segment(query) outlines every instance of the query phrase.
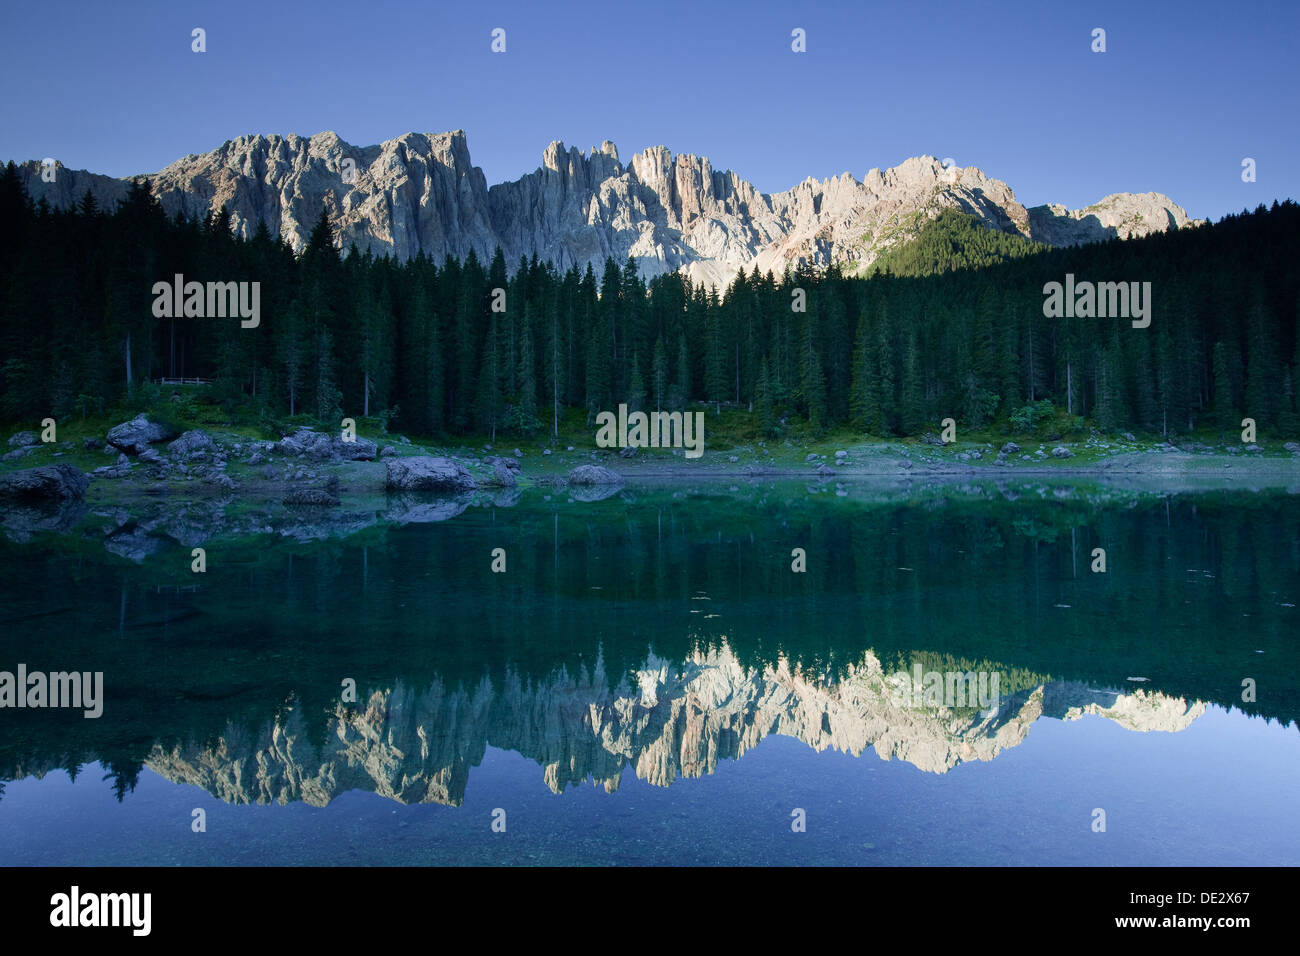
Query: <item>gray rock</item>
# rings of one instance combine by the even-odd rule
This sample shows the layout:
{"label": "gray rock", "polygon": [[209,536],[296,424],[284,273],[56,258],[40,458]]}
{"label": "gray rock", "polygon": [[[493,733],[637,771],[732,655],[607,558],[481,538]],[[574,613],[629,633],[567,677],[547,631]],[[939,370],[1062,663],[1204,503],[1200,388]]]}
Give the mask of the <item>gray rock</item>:
{"label": "gray rock", "polygon": [[83,437],[82,444],[83,448],[87,450],[98,450],[104,448],[106,444],[104,440],[93,436]]}
{"label": "gray rock", "polygon": [[1013,442],[1007,442],[1001,447],[1000,452],[1003,455],[1009,455],[1018,453],[1022,450],[1019,445]]}
{"label": "gray rock", "polygon": [[194,429],[184,433],[167,446],[168,453],[174,458],[183,459],[198,457],[202,455],[214,455],[218,452],[218,448],[210,435],[201,429]]}
{"label": "gray rock", "polygon": [[1294,454],[1300,453],[1300,445],[1295,442],[1288,442],[1283,445],[1284,450]]}
{"label": "gray rock", "polygon": [[9,447],[14,448],[23,448],[39,444],[39,436],[33,431],[19,431],[11,436],[8,440]]}
{"label": "gray rock", "polygon": [[1262,453],[1263,449],[1258,444],[1252,443],[1247,445],[1246,445],[1244,450],[1249,453]]}
{"label": "gray rock", "polygon": [[423,491],[456,492],[471,491],[475,489],[476,483],[468,471],[458,463],[446,457],[415,456],[404,458],[385,459],[386,475],[386,488],[391,491]]}
{"label": "gray rock", "polygon": [[178,433],[168,426],[149,421],[145,414],[140,414],[130,421],[117,425],[107,433],[106,439],[109,444],[125,453],[139,455],[153,443],[165,441],[175,437]]}
{"label": "gray rock", "polygon": [[337,458],[334,443],[330,436],[303,425],[290,435],[283,437],[276,445],[276,451],[283,455],[294,457],[305,457],[311,460],[325,461]]}
{"label": "gray rock", "polygon": [[1063,459],[1073,457],[1073,453],[1068,449],[1063,446],[1056,446],[1051,453],[1052,457]]}
{"label": "gray rock", "polygon": [[337,435],[333,440],[333,445],[332,449],[334,457],[348,461],[375,461],[378,457],[378,446],[374,441],[357,436],[353,442],[345,442]]}
{"label": "gray rock", "polygon": [[634,458],[638,452],[638,448],[633,446],[628,446],[619,450],[618,454],[619,458],[628,459]]}
{"label": "gray rock", "polygon": [[835,459],[842,459],[846,458],[848,454],[846,450],[838,450],[834,452]]}
{"label": "gray rock", "polygon": [[35,451],[35,446],[25,446],[17,448],[12,451],[8,452],[2,456],[2,460],[15,460],[27,457]]}
{"label": "gray rock", "polygon": [[570,485],[588,486],[603,485],[619,485],[623,483],[623,478],[611,470],[601,466],[589,465],[582,465],[573,469],[569,474],[567,480]]}
{"label": "gray rock", "polygon": [[74,500],[82,498],[90,483],[90,479],[75,467],[63,464],[45,466],[13,472],[0,478],[0,500],[37,501]]}
{"label": "gray rock", "polygon": [[383,446],[379,453],[379,458],[387,458],[396,456],[396,452],[393,446],[390,444]]}

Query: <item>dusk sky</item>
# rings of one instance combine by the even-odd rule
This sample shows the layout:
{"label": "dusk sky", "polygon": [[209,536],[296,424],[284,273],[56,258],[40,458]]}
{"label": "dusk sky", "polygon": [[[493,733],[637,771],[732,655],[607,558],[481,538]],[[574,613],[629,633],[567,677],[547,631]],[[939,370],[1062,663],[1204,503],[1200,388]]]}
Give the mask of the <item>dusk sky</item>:
{"label": "dusk sky", "polygon": [[[369,145],[412,131],[466,130],[472,158],[492,184],[533,171],[553,138],[584,150],[611,138],[625,161],[647,145],[706,156],[769,192],[848,171],[857,177],[925,153],[975,166],[1011,185],[1024,205],[1058,201],[1076,209],[1117,191],[1163,191],[1195,217],[1211,217],[1299,195],[1300,3],[864,3],[446,4],[371,2],[292,4],[224,0],[217,2],[9,4],[0,30],[0,160],[54,157],[68,166],[117,176],[156,171],[185,154],[206,152],[241,134],[336,132],[353,145]],[[507,52],[490,52],[491,29],[507,30]],[[192,28],[207,30],[207,53],[191,52]],[[1241,182],[1242,158],[1257,160],[1257,183]],[[807,53],[791,52],[791,30],[807,31]],[[1095,27],[1106,29],[1106,53],[1090,51]]]}

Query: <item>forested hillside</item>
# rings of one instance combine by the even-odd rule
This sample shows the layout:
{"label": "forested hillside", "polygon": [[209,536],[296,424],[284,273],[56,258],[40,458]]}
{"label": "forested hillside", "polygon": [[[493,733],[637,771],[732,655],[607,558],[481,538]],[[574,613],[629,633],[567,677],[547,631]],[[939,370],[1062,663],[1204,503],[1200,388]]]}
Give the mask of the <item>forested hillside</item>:
{"label": "forested hillside", "polygon": [[[965,427],[983,427],[1042,400],[1103,427],[1172,435],[1203,427],[1233,428],[1248,414],[1266,435],[1296,430],[1300,365],[1300,209],[1293,201],[1199,228],[1068,249],[1036,251],[946,214],[885,263],[916,277],[845,278],[839,274],[741,275],[722,295],[671,273],[644,283],[632,263],[606,262],[602,275],[521,261],[508,270],[505,258],[405,262],[339,253],[323,218],[300,258],[262,228],[249,242],[233,238],[224,214],[205,222],[169,220],[141,184],[113,211],[86,201],[66,212],[32,204],[11,164],[0,179],[0,419],[13,423],[96,413],[131,403],[132,390],[161,377],[203,377],[232,417],[307,415],[335,423],[341,415],[382,417],[417,435],[550,434],[563,409],[674,408],[701,401],[751,406],[768,434],[817,433],[842,425],[877,436],[917,434],[950,415]],[[1070,273],[1082,280],[1151,282],[1153,307],[1150,328],[1133,328],[1127,319],[1045,318],[1043,286]],[[260,281],[261,322],[245,329],[236,318],[155,318],[153,286],[178,274],[188,281]],[[504,289],[505,312],[493,312],[494,289]]]}

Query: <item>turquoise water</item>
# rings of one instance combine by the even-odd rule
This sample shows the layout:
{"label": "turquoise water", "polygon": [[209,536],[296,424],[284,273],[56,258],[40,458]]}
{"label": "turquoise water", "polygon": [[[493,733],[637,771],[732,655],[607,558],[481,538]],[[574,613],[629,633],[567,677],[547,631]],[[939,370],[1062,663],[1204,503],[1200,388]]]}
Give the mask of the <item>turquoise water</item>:
{"label": "turquoise water", "polygon": [[[636,489],[593,503],[528,493],[512,507],[473,506],[444,521],[376,526],[323,542],[278,537],[206,542],[208,571],[193,575],[189,547],[170,542],[138,563],[108,554],[98,540],[44,537],[0,544],[0,669],[104,671],[105,715],[93,721],[71,711],[0,709],[0,864],[834,863],[839,864],[1295,864],[1300,861],[1300,739],[1295,722],[1300,705],[1300,498],[1278,492],[1139,497],[1076,486],[952,489],[945,494],[847,486],[845,495],[778,483],[714,488]],[[1000,695],[994,709],[900,705],[894,674],[921,672],[998,674]],[[793,548],[805,550],[806,572],[791,571]],[[1091,571],[1097,547],[1106,549],[1106,573]],[[491,571],[495,548],[505,549],[506,572]],[[193,832],[194,809],[204,810],[206,831]]]}

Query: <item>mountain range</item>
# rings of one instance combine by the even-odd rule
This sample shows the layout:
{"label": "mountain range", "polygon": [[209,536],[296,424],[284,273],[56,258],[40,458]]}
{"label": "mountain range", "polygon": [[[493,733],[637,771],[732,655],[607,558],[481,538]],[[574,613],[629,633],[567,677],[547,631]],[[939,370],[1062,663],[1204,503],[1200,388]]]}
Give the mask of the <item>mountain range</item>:
{"label": "mountain range", "polygon": [[[516,180],[489,186],[482,171],[472,163],[464,131],[435,134],[409,133],[374,146],[355,147],[328,131],[310,137],[245,135],[204,154],[190,154],[146,178],[167,214],[203,218],[225,205],[236,233],[249,238],[260,222],[299,251],[324,209],[343,247],[406,259],[422,254],[437,261],[474,252],[486,262],[500,246],[510,267],[533,255],[564,270],[634,257],[643,277],[681,270],[694,281],[724,287],[739,270],[823,269],[833,263],[849,274],[865,269],[886,249],[913,238],[924,223],[949,208],[964,212],[989,228],[1055,246],[1137,236],[1200,224],[1162,193],[1114,193],[1079,211],[1054,204],[1025,208],[1008,185],[973,167],[960,168],[929,156],[913,157],[888,170],[872,169],[860,181],[847,172],[826,180],[807,179],[788,191],[764,194],[731,170],[716,171],[708,158],[651,146],[624,163],[609,140],[585,154],[556,140],[546,148],[540,168]],[[53,183],[38,160],[20,166],[30,196],[64,208],[90,193],[108,209],[127,193],[129,181],[53,164]]]}

